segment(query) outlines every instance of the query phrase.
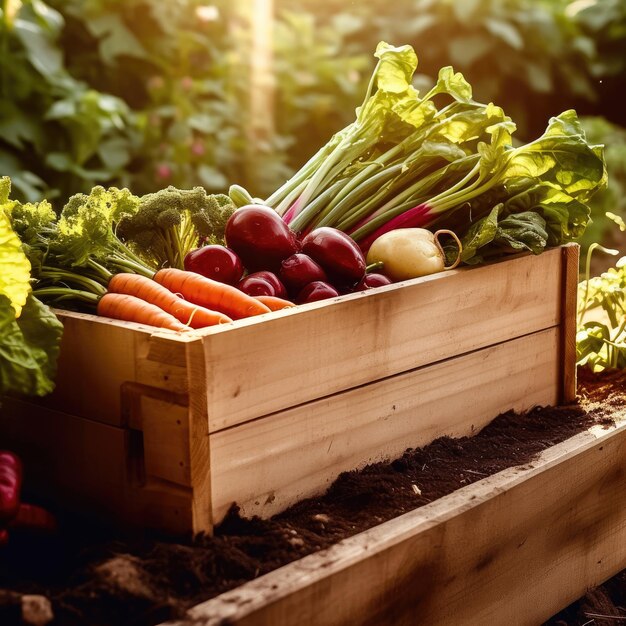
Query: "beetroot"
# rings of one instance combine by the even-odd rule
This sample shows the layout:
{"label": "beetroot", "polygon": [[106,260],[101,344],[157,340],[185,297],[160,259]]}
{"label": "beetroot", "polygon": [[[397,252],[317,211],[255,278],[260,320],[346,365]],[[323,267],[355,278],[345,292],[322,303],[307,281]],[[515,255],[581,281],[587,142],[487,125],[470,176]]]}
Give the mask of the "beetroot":
{"label": "beetroot", "polygon": [[259,277],[264,279],[268,282],[274,287],[275,292],[274,296],[281,298],[287,298],[287,291],[284,285],[275,273],[266,270],[262,270],[250,275],[251,276]]}
{"label": "beetroot", "polygon": [[278,270],[282,261],[298,251],[300,246],[295,234],[275,211],[262,205],[247,205],[236,210],[228,220],[225,231],[226,244],[241,258],[245,266],[249,271],[266,270]]}
{"label": "beetroot", "polygon": [[365,274],[366,264],[363,254],[356,242],[343,232],[337,229],[328,227],[321,227],[312,231],[302,239],[302,251],[318,263],[326,272],[331,282],[339,284],[353,284],[359,281]]}
{"label": "beetroot", "polygon": [[317,301],[339,296],[339,292],[331,285],[322,281],[313,281],[304,287],[298,294],[295,300],[296,304],[303,304]]}
{"label": "beetroot", "polygon": [[354,292],[365,290],[385,285],[392,284],[392,281],[386,276],[382,274],[378,273],[371,273],[365,275],[357,284],[353,289]]}
{"label": "beetroot", "polygon": [[203,247],[193,250],[186,255],[184,261],[184,269],[190,271],[200,274],[206,277],[226,284],[235,285],[242,277],[244,269],[241,261],[234,251],[222,245],[208,245]]}
{"label": "beetroot", "polygon": [[322,267],[308,255],[301,253],[297,253],[282,261],[279,276],[290,291],[296,293],[308,284],[314,281],[322,281],[327,282],[327,275]]}

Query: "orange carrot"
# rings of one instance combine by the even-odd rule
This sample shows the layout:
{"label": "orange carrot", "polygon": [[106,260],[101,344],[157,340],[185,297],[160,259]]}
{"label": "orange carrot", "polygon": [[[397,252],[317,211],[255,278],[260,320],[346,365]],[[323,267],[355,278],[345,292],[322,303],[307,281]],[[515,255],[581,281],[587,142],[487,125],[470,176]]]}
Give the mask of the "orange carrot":
{"label": "orange carrot", "polygon": [[254,298],[246,294],[234,287],[205,277],[197,273],[171,268],[158,270],[153,279],[175,294],[180,294],[183,298],[195,304],[222,312],[234,319],[238,319],[270,312],[268,307]]}
{"label": "orange carrot", "polygon": [[296,306],[293,302],[275,296],[263,295],[253,296],[262,303],[266,305],[271,311],[275,311]]}
{"label": "orange carrot", "polygon": [[108,290],[110,292],[135,296],[157,306],[166,312],[174,316],[178,321],[193,328],[202,328],[233,321],[232,319],[223,313],[193,304],[171,292],[170,290],[153,280],[140,275],[129,273],[121,273],[113,276],[109,281]]}
{"label": "orange carrot", "polygon": [[190,329],[175,318],[161,309],[157,306],[134,296],[125,294],[107,293],[99,300],[97,307],[97,312],[99,315],[121,320],[134,322],[179,331],[185,331]]}

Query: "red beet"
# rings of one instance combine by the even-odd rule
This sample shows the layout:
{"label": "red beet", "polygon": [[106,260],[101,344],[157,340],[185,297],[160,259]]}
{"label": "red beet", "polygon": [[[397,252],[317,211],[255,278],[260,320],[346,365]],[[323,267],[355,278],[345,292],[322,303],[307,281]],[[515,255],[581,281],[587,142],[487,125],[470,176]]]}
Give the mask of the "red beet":
{"label": "red beet", "polygon": [[234,285],[241,279],[244,269],[241,261],[234,251],[224,246],[218,245],[209,245],[193,250],[186,255],[184,261],[184,269],[190,271],[200,274],[208,278],[227,284]]}
{"label": "red beet", "polygon": [[249,271],[266,270],[278,270],[282,261],[299,250],[300,246],[295,234],[275,211],[262,205],[247,205],[236,210],[228,220],[225,231],[225,238],[228,247],[235,251]]}
{"label": "red beet", "polygon": [[20,503],[20,496],[22,480],[22,466],[18,457],[10,451],[0,451],[0,523],[6,522],[12,518],[17,514]]}
{"label": "red beet", "polygon": [[253,274],[246,276],[235,286],[241,291],[250,296],[275,296],[275,287],[265,278]]}
{"label": "red beet", "polygon": [[353,291],[360,291],[369,289],[385,285],[392,284],[392,281],[386,276],[382,274],[378,273],[371,273],[365,275],[353,289]]}
{"label": "red beet", "polygon": [[295,300],[296,304],[303,304],[317,301],[339,296],[339,292],[331,285],[322,281],[313,281],[304,287],[298,294]]}
{"label": "red beet", "polygon": [[281,267],[279,275],[283,282],[291,291],[296,293],[309,283],[316,281],[327,281],[327,275],[322,267],[308,255],[301,253],[296,253],[283,261]]}
{"label": "red beet", "polygon": [[281,281],[276,274],[266,270],[262,270],[248,276],[253,276],[263,278],[273,286],[275,290],[275,296],[281,298],[287,298],[287,291],[284,284]]}
{"label": "red beet", "polygon": [[363,254],[356,242],[343,232],[337,229],[329,227],[320,227],[307,234],[302,241],[302,251],[316,261],[326,272],[332,282],[353,284],[359,281],[365,274],[366,264]]}

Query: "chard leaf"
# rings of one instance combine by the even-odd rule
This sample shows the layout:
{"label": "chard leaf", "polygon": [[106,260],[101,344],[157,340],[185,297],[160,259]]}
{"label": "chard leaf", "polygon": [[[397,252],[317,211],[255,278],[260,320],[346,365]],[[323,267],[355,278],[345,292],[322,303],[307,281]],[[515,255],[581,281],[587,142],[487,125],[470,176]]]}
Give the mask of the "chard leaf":
{"label": "chard leaf", "polygon": [[552,118],[544,134],[537,140],[511,151],[504,178],[534,178],[554,185],[570,196],[585,203],[595,192],[606,185],[607,175],[601,147],[588,145],[574,110],[569,110],[556,117]]}
{"label": "chard leaf", "polygon": [[22,248],[21,242],[13,230],[8,217],[4,211],[0,211],[0,294],[8,299],[16,317],[19,317],[26,302],[30,289],[30,272],[31,266]]}
{"label": "chard leaf", "polygon": [[50,309],[30,294],[22,310],[20,317],[16,320],[16,312],[8,298],[0,293],[0,395],[8,392],[42,396],[52,391],[54,387],[54,379],[63,326]]}
{"label": "chard leaf", "polygon": [[489,214],[472,224],[472,225],[462,239],[462,247],[461,260],[466,263],[475,263],[479,262],[483,259],[477,255],[477,251],[481,248],[492,242],[496,236],[498,228],[498,217],[503,205],[499,204],[493,208]]}
{"label": "chard leaf", "polygon": [[548,245],[553,246],[575,240],[583,234],[590,218],[590,210],[588,206],[564,192],[559,187],[547,182],[533,184],[532,179],[520,179],[516,182],[517,190],[522,189],[525,184],[527,189],[518,192],[505,202],[507,213],[523,211],[533,211],[540,214],[546,220],[546,229],[548,233]]}
{"label": "chard leaf", "polygon": [[417,67],[418,62],[416,54],[413,48],[409,45],[395,47],[385,42],[379,42],[374,56],[380,60],[376,74],[376,84],[379,90],[395,93],[404,93],[409,89],[413,75]]}
{"label": "chard leaf", "polygon": [[437,82],[430,94],[434,95],[438,93],[444,93],[450,95],[456,100],[462,102],[470,102],[472,98],[472,87],[465,79],[462,73],[454,71],[451,66],[447,66],[440,69]]}
{"label": "chard leaf", "polygon": [[420,159],[425,158],[440,157],[450,162],[466,157],[465,153],[457,144],[447,141],[440,140],[442,141],[424,141],[416,155],[412,156],[411,161],[414,157]]}
{"label": "chard leaf", "polygon": [[546,222],[538,213],[531,211],[527,211],[510,215],[500,221],[498,225],[494,243],[500,246],[512,248],[513,250],[526,251],[530,251],[536,254],[541,253],[546,247],[548,239],[548,233],[546,230]]}
{"label": "chard leaf", "polygon": [[461,105],[461,110],[449,115],[439,123],[436,135],[459,144],[481,138],[483,140],[494,141],[493,136],[496,135],[496,141],[504,143],[504,137],[500,137],[496,130],[501,124],[511,133],[515,130],[515,126],[508,116],[506,116],[501,108],[493,105],[474,104],[468,105]]}
{"label": "chard leaf", "polygon": [[421,127],[426,123],[433,119],[437,112],[435,105],[429,100],[421,100],[417,98],[411,99],[407,98],[400,101],[393,106],[393,112],[403,121],[417,129]]}

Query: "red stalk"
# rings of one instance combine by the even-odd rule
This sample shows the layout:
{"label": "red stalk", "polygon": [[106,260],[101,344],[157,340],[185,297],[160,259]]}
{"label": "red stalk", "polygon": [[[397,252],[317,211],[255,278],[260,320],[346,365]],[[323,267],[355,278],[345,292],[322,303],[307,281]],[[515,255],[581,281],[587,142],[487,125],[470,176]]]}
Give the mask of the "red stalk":
{"label": "red stalk", "polygon": [[423,227],[428,224],[431,207],[428,203],[423,203],[410,209],[391,219],[379,227],[371,233],[358,241],[362,251],[366,255],[373,242],[379,237],[387,232],[400,228],[418,228]]}

